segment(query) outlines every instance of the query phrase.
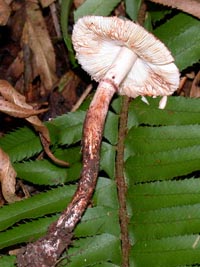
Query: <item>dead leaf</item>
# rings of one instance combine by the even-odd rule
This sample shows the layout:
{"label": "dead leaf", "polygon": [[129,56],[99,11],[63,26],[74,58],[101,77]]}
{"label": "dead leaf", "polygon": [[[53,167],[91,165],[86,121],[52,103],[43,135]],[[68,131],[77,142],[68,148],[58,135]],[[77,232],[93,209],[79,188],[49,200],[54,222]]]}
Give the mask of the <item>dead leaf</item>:
{"label": "dead leaf", "polygon": [[27,103],[25,97],[15,90],[8,82],[4,80],[0,80],[0,93],[3,97],[0,97],[0,111],[15,117],[24,118],[29,122],[30,122],[36,131],[39,132],[41,141],[43,146],[44,150],[49,157],[54,162],[60,165],[65,166],[70,166],[67,162],[60,160],[56,158],[55,157],[50,150],[50,143],[51,143],[48,129],[36,115],[47,110],[47,109],[34,110],[32,106]]}
{"label": "dead leaf", "polygon": [[14,0],[4,0],[9,6],[13,1]]}
{"label": "dead leaf", "polygon": [[198,0],[189,0],[185,1],[181,0],[149,0],[152,2],[168,6],[169,7],[176,8],[181,10],[192,15],[198,17],[196,18],[200,18],[200,1]]}
{"label": "dead leaf", "polygon": [[37,110],[22,108],[21,107],[16,105],[17,104],[10,103],[10,102],[5,100],[1,98],[0,99],[0,111],[1,111],[11,116],[21,118],[26,118],[35,115],[37,115],[43,112],[47,111],[47,109],[43,109]]}
{"label": "dead leaf", "polygon": [[0,25],[6,25],[10,15],[11,11],[10,7],[9,6],[4,0],[0,0]]}
{"label": "dead leaf", "polygon": [[12,78],[17,80],[18,79],[19,79],[22,74],[24,70],[24,66],[23,59],[22,51],[20,51],[14,61],[12,62],[7,71],[7,77],[12,77]]}
{"label": "dead leaf", "polygon": [[2,191],[3,196],[8,203],[13,202],[21,200],[21,198],[16,195],[15,192],[16,177],[16,173],[13,167],[12,166],[8,155],[0,148],[0,179]]}
{"label": "dead leaf", "polygon": [[4,97],[0,97],[0,111],[1,111],[9,115],[14,117],[25,118],[35,115],[37,115],[47,110],[48,109],[34,110],[32,106],[26,103],[25,97],[16,91],[8,82],[4,80],[0,80],[0,94]]}
{"label": "dead leaf", "polygon": [[26,20],[23,31],[21,43],[23,48],[24,45],[28,45],[32,49],[35,65],[33,71],[35,77],[39,75],[46,89],[50,90],[57,79],[56,74],[56,65],[54,49],[49,36],[44,19],[37,1],[27,1],[26,6],[27,19]]}
{"label": "dead leaf", "polygon": [[25,97],[15,90],[10,84],[10,83],[5,80],[0,80],[0,93],[6,100],[19,106],[23,108],[32,109],[32,107],[30,105],[26,103],[26,101]]}

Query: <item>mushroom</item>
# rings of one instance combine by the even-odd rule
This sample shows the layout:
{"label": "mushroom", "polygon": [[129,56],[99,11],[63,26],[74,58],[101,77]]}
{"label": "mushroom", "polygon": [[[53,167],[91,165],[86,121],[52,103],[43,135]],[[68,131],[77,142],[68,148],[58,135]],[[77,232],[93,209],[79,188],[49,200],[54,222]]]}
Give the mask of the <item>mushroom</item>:
{"label": "mushroom", "polygon": [[170,95],[178,88],[179,80],[179,73],[177,68],[173,62],[175,62],[170,52],[163,43],[150,33],[146,31],[143,27],[126,19],[121,19],[117,17],[86,16],[78,20],[74,27],[72,38],[76,56],[83,69],[89,73],[95,81],[108,81],[116,87],[118,93],[122,95],[126,95],[134,98],[138,96],[165,96]]}
{"label": "mushroom", "polygon": [[[83,166],[79,182],[78,187],[69,205],[59,218],[49,229],[47,235],[33,244],[29,244],[27,248],[18,255],[18,263],[22,261],[24,265],[18,266],[53,266],[57,259],[61,254],[65,248],[69,246],[74,228],[81,218],[90,201],[96,185],[99,169],[100,149],[104,126],[110,102],[116,92],[122,95],[128,95],[129,97],[146,96],[166,96],[171,94],[177,89],[179,82],[179,73],[173,58],[167,48],[162,43],[140,26],[130,21],[114,17],[87,16],[78,20],[73,29],[72,39],[78,61],[84,70],[88,72],[99,84],[93,99],[87,112],[83,129]],[[38,265],[32,264],[37,254]]]}
{"label": "mushroom", "polygon": [[82,148],[83,154],[83,166],[81,176],[77,190],[72,200],[67,208],[57,222],[57,228],[64,224],[65,230],[72,231],[86,209],[94,191],[96,184],[98,175],[101,143],[105,121],[110,103],[115,93],[131,97],[144,96],[164,96],[161,106],[165,105],[167,95],[171,95],[178,87],[179,81],[179,72],[174,63],[174,60],[171,54],[164,44],[142,27],[128,20],[121,19],[116,17],[87,16],[78,20],[73,29],[72,38],[73,45],[76,52],[76,56],[83,69],[89,73],[99,84],[86,115],[83,130]]}
{"label": "mushroom", "polygon": [[83,135],[83,167],[81,177],[77,191],[70,205],[74,203],[76,210],[72,213],[74,218],[71,217],[73,224],[78,222],[86,208],[93,193],[97,179],[99,167],[99,155],[105,120],[108,112],[110,102],[114,94],[117,93],[131,97],[144,96],[164,96],[160,103],[160,108],[164,108],[166,104],[166,97],[171,94],[178,88],[179,82],[179,72],[174,62],[174,60],[170,52],[163,43],[142,27],[135,23],[126,19],[115,17],[87,16],[78,20],[73,29],[72,40],[78,61],[84,70],[88,72],[95,81],[99,82],[96,92],[87,112],[84,124]]}

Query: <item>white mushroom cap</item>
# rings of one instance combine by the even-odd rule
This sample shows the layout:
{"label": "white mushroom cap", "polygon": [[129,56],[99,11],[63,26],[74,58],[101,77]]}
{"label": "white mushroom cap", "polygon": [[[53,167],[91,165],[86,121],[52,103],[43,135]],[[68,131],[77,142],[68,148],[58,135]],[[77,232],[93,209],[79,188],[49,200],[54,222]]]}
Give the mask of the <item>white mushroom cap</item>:
{"label": "white mushroom cap", "polygon": [[178,88],[179,82],[179,71],[174,63],[174,60],[170,52],[162,42],[142,27],[130,21],[115,17],[87,16],[78,20],[73,29],[72,39],[77,58],[83,69],[89,73],[95,81],[99,81],[104,77],[116,59],[122,47],[126,47],[136,54],[137,58],[129,72],[120,84],[118,94],[127,95],[131,97],[137,97],[138,95],[159,96],[171,95]]}

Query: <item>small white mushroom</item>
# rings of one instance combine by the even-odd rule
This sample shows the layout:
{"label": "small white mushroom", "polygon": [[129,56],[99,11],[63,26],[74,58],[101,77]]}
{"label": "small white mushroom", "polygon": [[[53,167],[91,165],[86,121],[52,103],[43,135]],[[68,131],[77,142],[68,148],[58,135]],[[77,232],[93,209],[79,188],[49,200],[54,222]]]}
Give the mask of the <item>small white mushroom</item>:
{"label": "small white mushroom", "polygon": [[[62,213],[74,226],[81,217],[87,206],[94,191],[98,175],[101,142],[102,138],[105,121],[111,99],[116,92],[130,97],[145,96],[166,96],[171,94],[177,89],[179,82],[179,72],[169,51],[164,44],[150,33],[140,26],[130,21],[114,17],[87,16],[78,20],[73,29],[72,39],[77,58],[83,69],[89,73],[99,84],[93,99],[87,112],[84,124],[82,141],[83,161],[83,167],[78,188],[68,208],[66,213]],[[165,105],[165,101],[161,103],[161,109]]]}
{"label": "small white mushroom", "polygon": [[179,72],[169,51],[164,44],[150,33],[140,26],[130,21],[114,17],[87,16],[78,20],[73,29],[72,39],[77,58],[83,69],[89,73],[99,84],[93,99],[87,112],[84,124],[82,141],[83,161],[83,167],[78,188],[66,212],[62,216],[68,219],[71,224],[75,225],[81,217],[87,206],[94,191],[98,175],[101,142],[102,138],[105,121],[111,99],[116,92],[122,95],[126,95],[130,97],[145,96],[165,96],[159,105],[162,109],[166,102],[166,96],[171,94],[178,88],[179,80]]}

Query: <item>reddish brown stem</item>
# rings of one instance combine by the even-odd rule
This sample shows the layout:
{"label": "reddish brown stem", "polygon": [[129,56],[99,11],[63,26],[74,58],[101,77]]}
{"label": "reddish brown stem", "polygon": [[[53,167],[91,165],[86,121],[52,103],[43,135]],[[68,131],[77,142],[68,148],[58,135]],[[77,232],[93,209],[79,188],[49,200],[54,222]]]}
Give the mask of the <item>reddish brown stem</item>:
{"label": "reddish brown stem", "polygon": [[116,179],[118,192],[119,208],[119,216],[121,232],[122,255],[122,267],[129,267],[129,259],[130,245],[128,229],[128,224],[129,222],[127,209],[126,204],[126,196],[127,188],[124,175],[124,140],[126,135],[127,129],[128,112],[129,102],[129,98],[126,96],[124,96],[122,106],[120,117],[119,126],[119,132],[117,149],[116,166]]}
{"label": "reddish brown stem", "polygon": [[103,131],[106,117],[110,102],[116,90],[115,86],[108,81],[102,81],[99,86],[89,108],[85,119],[83,133],[83,168],[77,190],[74,195],[72,200],[66,209],[57,221],[50,226],[46,236],[33,243],[27,245],[27,247],[20,252],[17,257],[18,266],[23,267],[27,266],[32,267],[46,267],[53,266],[64,250],[70,245],[73,234],[72,233],[76,225],[80,220],[90,201],[96,185],[98,175],[99,167],[100,150]]}

